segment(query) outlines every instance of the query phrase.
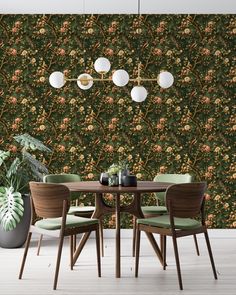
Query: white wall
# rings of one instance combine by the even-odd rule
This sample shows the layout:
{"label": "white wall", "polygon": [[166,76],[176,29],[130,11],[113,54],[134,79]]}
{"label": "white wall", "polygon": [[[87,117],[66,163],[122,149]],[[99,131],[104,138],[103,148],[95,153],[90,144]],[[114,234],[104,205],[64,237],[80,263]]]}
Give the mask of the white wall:
{"label": "white wall", "polygon": [[[108,14],[136,14],[138,11],[138,0],[38,0],[0,0],[0,14],[52,14]],[[211,13],[232,14],[236,14],[236,0],[141,0],[141,13],[154,14],[166,14],[170,13],[174,14],[185,13],[204,13],[206,14]]]}

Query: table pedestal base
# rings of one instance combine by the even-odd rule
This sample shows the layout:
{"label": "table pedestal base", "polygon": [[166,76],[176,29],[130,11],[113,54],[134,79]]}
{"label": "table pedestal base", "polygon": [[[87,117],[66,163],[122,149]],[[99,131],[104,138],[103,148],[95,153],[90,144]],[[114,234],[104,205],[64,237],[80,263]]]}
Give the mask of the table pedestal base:
{"label": "table pedestal base", "polygon": [[[121,275],[120,270],[120,214],[122,212],[130,213],[137,218],[145,218],[141,209],[141,193],[135,193],[132,201],[129,205],[125,206],[120,206],[120,193],[113,194],[116,196],[116,200],[115,207],[113,207],[105,203],[101,193],[96,193],[95,204],[95,210],[91,218],[103,219],[103,215],[111,213],[116,213],[116,278],[120,278]],[[84,246],[90,235],[90,233],[85,233],[82,237],[76,250],[73,257],[73,264],[75,264]],[[159,259],[161,264],[163,265],[163,259],[162,254],[152,234],[150,233],[146,233],[147,236],[156,254]]]}

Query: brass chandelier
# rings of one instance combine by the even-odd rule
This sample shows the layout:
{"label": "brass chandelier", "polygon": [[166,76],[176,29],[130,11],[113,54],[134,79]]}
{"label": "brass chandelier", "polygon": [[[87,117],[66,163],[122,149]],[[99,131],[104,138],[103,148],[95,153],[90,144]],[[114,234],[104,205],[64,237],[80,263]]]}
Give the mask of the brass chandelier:
{"label": "brass chandelier", "polygon": [[[132,88],[131,93],[131,97],[133,101],[138,102],[143,102],[146,98],[148,93],[146,89],[142,84],[142,82],[157,82],[161,88],[168,88],[173,85],[174,81],[174,77],[170,72],[166,71],[161,71],[157,77],[158,78],[145,78],[141,76],[141,63],[139,60],[138,67],[137,78],[130,78],[128,73],[123,69],[119,69],[113,72],[112,77],[106,78],[105,75],[110,71],[111,65],[108,59],[104,57],[100,57],[94,62],[94,67],[97,73],[100,74],[100,78],[94,78],[90,75],[86,73],[82,73],[76,78],[66,78],[62,72],[56,71],[51,74],[49,78],[49,82],[52,87],[57,88],[62,88],[66,82],[76,81],[79,88],[86,90],[90,89],[94,82],[108,82],[113,81],[114,84],[119,87],[122,87],[126,85],[131,82],[138,84]],[[138,13],[140,18],[140,0],[138,0]]]}

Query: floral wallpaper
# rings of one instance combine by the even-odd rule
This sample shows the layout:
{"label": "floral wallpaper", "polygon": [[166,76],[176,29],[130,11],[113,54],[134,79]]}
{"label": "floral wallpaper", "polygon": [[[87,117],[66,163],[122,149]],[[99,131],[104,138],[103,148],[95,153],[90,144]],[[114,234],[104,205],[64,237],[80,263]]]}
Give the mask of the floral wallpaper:
{"label": "floral wallpaper", "polygon": [[[120,160],[128,160],[130,171],[142,180],[152,180],[157,173],[192,173],[197,181],[207,181],[208,189],[206,197],[207,223],[209,227],[228,228],[236,228],[235,169],[235,140],[236,122],[234,101],[236,81],[235,54],[236,20],[235,15],[142,15],[140,19],[135,15],[0,15],[0,148],[11,150],[14,154],[17,150],[12,136],[27,132],[41,140],[52,149],[51,155],[44,160],[52,173],[79,173],[83,180],[97,180],[101,172]],[[136,77],[139,59],[142,64],[141,76],[155,79],[161,70],[169,70],[175,77],[174,85],[168,89],[162,89],[154,82],[143,83],[149,93],[146,101],[142,103],[132,102],[130,92],[134,85],[133,81],[123,88],[118,88],[111,82],[95,82],[90,90],[84,91],[78,88],[76,82],[67,82],[62,89],[54,89],[49,85],[48,78],[53,71],[63,71],[68,78],[75,78],[84,71],[98,78],[93,66],[94,61],[101,56],[107,57],[111,63],[111,70],[106,77],[110,77],[115,69],[125,69],[132,78]],[[132,218],[125,215],[122,218],[123,227],[131,227]],[[80,201],[86,205],[94,202],[93,196],[83,196]],[[155,197],[150,195],[143,198],[144,204],[155,204]],[[114,227],[114,216],[107,216],[106,227]],[[113,201],[112,195],[105,196],[109,202]],[[128,198],[124,195],[123,202],[129,202]]]}

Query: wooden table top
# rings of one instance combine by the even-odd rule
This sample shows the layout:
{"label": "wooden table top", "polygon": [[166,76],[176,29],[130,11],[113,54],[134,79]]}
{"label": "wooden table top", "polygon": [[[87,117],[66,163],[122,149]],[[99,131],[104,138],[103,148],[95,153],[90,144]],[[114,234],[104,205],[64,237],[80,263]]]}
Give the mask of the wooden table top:
{"label": "wooden table top", "polygon": [[70,191],[77,192],[82,192],[103,193],[140,193],[157,192],[161,192],[166,191],[166,190],[169,186],[173,184],[173,183],[162,182],[146,181],[138,181],[137,183],[137,187],[133,187],[115,186],[117,187],[106,186],[101,184],[97,181],[83,181],[79,182],[75,182],[61,183],[64,185],[69,188]]}

